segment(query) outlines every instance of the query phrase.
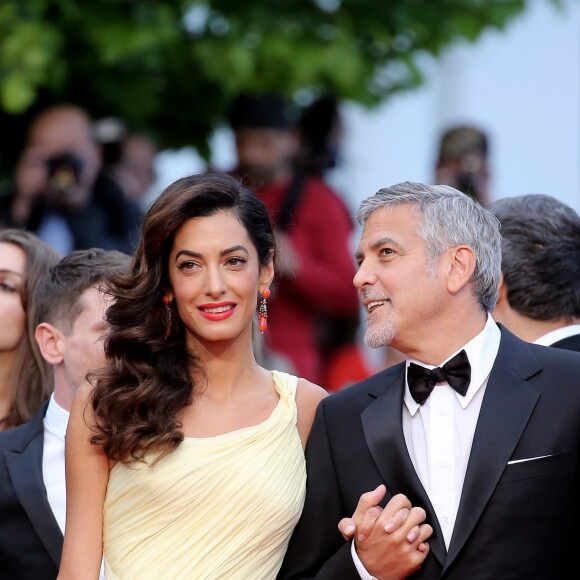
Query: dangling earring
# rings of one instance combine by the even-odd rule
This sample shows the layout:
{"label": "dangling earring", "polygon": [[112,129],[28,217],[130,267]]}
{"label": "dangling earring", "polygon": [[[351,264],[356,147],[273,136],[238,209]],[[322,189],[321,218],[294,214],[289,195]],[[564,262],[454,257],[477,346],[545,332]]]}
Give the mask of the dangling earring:
{"label": "dangling earring", "polygon": [[267,288],[260,293],[262,298],[260,303],[258,316],[259,322],[259,329],[262,335],[267,329],[267,316],[268,318],[267,309],[267,300],[271,294],[270,290]]}
{"label": "dangling earring", "polygon": [[172,325],[172,315],[170,306],[171,302],[171,299],[166,295],[163,296],[163,301],[166,306],[166,307],[168,318],[166,333],[166,338],[170,337]]}

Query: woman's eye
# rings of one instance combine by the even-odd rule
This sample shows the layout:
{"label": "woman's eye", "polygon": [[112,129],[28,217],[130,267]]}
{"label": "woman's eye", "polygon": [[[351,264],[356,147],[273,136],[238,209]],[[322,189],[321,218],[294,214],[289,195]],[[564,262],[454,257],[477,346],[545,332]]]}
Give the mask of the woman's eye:
{"label": "woman's eye", "polygon": [[3,281],[1,282],[0,283],[0,290],[6,292],[17,292],[17,290],[18,290],[14,284],[7,282]]}
{"label": "woman's eye", "polygon": [[240,257],[232,257],[228,259],[226,263],[229,265],[234,266],[239,266],[244,264],[248,261],[244,258]]}
{"label": "woman's eye", "polygon": [[190,260],[179,263],[178,266],[177,266],[179,270],[190,270],[194,269],[197,265],[194,261],[188,261]]}

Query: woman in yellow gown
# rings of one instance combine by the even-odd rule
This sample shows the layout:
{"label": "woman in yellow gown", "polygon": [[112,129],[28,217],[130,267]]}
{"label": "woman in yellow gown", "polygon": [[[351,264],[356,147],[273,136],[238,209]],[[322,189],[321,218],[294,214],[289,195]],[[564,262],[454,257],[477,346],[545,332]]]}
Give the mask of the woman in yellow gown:
{"label": "woman in yellow gown", "polygon": [[130,275],[117,279],[111,291],[115,301],[106,314],[111,327],[106,343],[107,365],[78,392],[67,431],[67,518],[60,579],[96,579],[104,556],[105,576],[110,579],[275,579],[292,531],[300,515],[304,499],[306,474],[303,450],[318,402],[327,393],[309,381],[259,367],[253,353],[253,321],[258,307],[262,331],[267,322],[266,301],[274,275],[275,238],[265,205],[227,175],[209,174],[183,178],[168,187],[153,204],[146,217]]}

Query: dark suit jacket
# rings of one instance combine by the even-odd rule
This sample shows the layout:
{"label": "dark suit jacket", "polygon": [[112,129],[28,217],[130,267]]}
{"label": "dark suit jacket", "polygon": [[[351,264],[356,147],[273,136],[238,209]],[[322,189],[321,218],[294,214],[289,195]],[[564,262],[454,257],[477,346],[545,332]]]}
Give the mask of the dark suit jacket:
{"label": "dark suit jacket", "polygon": [[573,335],[566,338],[560,340],[550,345],[552,347],[580,352],[580,335]]}
{"label": "dark suit jacket", "polygon": [[58,574],[63,542],[63,536],[49,505],[42,475],[43,437],[43,420],[47,406],[46,402],[30,422],[0,434],[0,578],[10,580],[54,580]]}
{"label": "dark suit jacket", "polygon": [[[361,494],[374,489],[382,482],[387,485],[388,499],[398,493],[406,493],[413,505],[424,507],[434,531],[430,544],[431,550],[421,568],[413,577],[420,579],[478,580],[482,579],[553,580],[568,578],[567,566],[577,559],[580,531],[578,524],[580,489],[579,470],[580,420],[580,354],[525,343],[502,328],[501,346],[489,379],[475,433],[453,535],[447,552],[433,507],[417,476],[408,453],[402,429],[402,414],[404,383],[404,362],[324,400],[319,406],[307,447],[307,495],[302,517],[291,539],[279,578],[315,578],[333,580],[359,580],[350,552],[350,543],[345,543],[336,528],[340,519],[353,513]],[[529,461],[507,464],[520,459]]]}

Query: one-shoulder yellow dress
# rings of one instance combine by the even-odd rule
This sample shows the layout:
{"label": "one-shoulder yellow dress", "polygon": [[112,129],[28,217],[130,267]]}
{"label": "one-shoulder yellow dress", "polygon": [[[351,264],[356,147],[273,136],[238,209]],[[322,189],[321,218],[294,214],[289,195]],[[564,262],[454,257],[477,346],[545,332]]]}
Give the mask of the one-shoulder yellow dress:
{"label": "one-shoulder yellow dress", "polygon": [[260,424],[209,438],[186,438],[177,449],[153,466],[137,463],[127,465],[119,463],[111,470],[104,508],[104,542],[105,576],[111,580],[179,580],[234,579],[245,580],[274,579],[280,567],[292,531],[302,511],[306,481],[305,459],[297,427],[297,410],[295,400],[297,377],[273,370],[273,382],[280,399],[270,417]]}

